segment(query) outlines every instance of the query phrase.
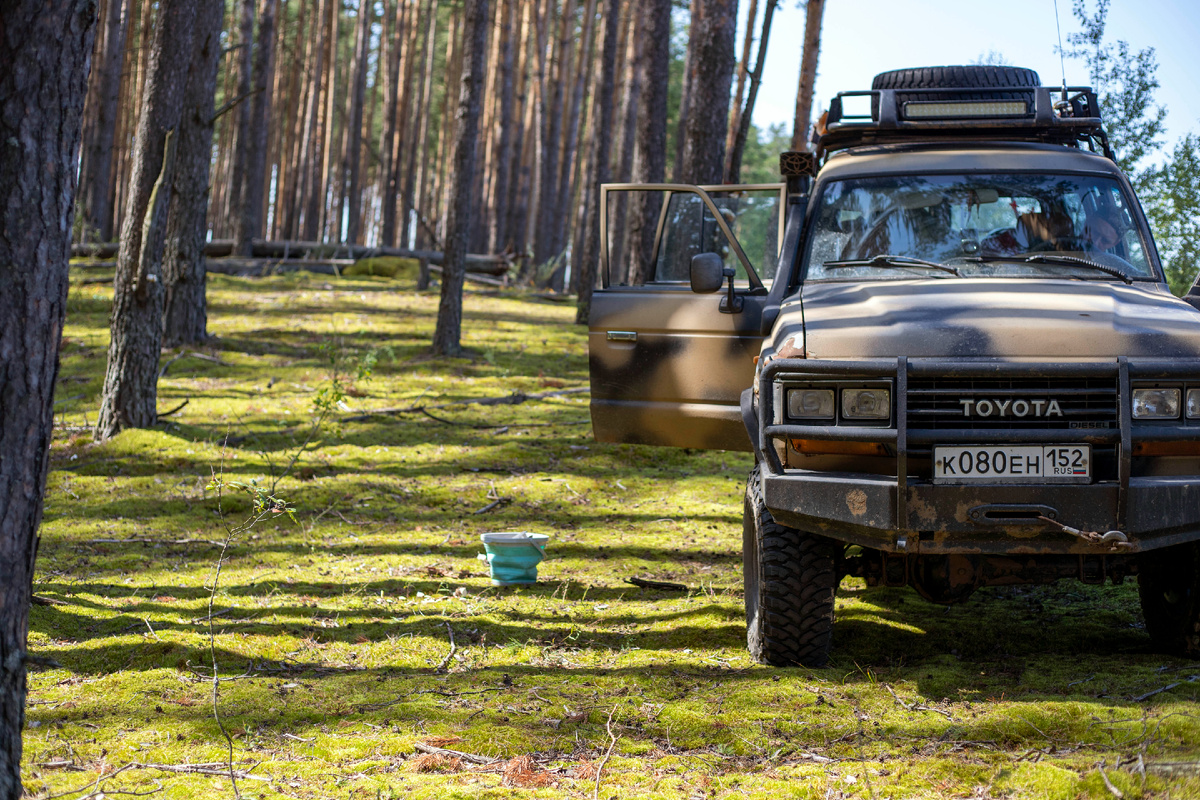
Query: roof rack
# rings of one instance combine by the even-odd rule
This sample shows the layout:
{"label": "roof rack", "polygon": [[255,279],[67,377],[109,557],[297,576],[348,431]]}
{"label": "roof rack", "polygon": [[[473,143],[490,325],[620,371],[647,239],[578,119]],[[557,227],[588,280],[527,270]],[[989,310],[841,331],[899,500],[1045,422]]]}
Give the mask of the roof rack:
{"label": "roof rack", "polygon": [[[1114,160],[1099,114],[1100,106],[1095,92],[1089,87],[1051,87],[1029,86],[994,88],[931,88],[840,92],[831,102],[825,129],[817,144],[817,157],[822,160],[831,152],[861,145],[935,141],[948,139],[965,140],[995,139],[1052,143],[1076,147],[1085,146]],[[844,111],[843,97],[871,97],[871,114],[849,114]]]}

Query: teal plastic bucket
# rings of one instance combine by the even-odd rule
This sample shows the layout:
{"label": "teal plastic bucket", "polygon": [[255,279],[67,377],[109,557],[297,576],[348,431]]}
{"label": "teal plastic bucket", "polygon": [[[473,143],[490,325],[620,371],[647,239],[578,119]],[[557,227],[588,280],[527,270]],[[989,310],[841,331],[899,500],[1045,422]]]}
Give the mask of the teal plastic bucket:
{"label": "teal plastic bucket", "polygon": [[544,549],[549,539],[548,535],[525,532],[497,532],[481,534],[481,539],[485,547],[487,560],[490,568],[492,584],[499,586],[532,584],[537,582],[537,566],[545,557]]}

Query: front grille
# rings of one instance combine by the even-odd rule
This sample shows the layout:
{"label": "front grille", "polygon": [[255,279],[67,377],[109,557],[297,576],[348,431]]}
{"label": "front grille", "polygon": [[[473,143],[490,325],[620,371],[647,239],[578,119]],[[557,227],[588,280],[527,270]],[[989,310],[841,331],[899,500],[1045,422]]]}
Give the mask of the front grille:
{"label": "front grille", "polygon": [[[1116,381],[1111,378],[994,379],[933,378],[929,379],[910,379],[907,394],[907,426],[909,430],[968,429],[976,430],[1118,428]],[[1062,414],[1047,416],[1052,400]],[[1016,411],[1025,411],[1024,416],[1019,416]]]}

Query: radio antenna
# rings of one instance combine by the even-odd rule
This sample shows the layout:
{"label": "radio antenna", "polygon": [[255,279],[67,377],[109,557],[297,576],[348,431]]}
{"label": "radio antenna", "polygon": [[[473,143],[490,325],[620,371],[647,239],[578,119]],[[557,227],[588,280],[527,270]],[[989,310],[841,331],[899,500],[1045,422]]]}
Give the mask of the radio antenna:
{"label": "radio antenna", "polygon": [[1061,27],[1059,19],[1057,0],[1054,0],[1054,5],[1056,24],[1058,39],[1058,50],[1060,57],[1060,64],[1062,80],[1062,90],[1060,102],[1056,105],[1061,115],[1068,116],[1070,113],[1070,107],[1067,98],[1067,83],[1065,75],[1065,59],[1064,50],[1062,44]]}

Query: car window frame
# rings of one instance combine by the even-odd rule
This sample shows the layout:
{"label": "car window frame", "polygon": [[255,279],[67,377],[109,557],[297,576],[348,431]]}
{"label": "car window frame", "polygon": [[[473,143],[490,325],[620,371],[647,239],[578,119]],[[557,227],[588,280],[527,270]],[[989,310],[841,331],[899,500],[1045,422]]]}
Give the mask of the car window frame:
{"label": "car window frame", "polygon": [[[603,289],[611,288],[608,239],[608,194],[615,191],[659,191],[664,193],[656,228],[652,252],[656,260],[661,244],[671,195],[676,192],[684,192],[698,195],[716,221],[722,233],[727,239],[747,274],[751,291],[767,289],[709,193],[729,193],[739,191],[779,191],[779,215],[777,239],[781,256],[786,228],[787,184],[773,183],[714,185],[703,185],[672,183],[607,183],[600,186],[601,285]],[[686,285],[685,281],[651,282],[641,286],[656,285],[663,286]],[[777,266],[775,280],[779,280],[782,263]]]}

